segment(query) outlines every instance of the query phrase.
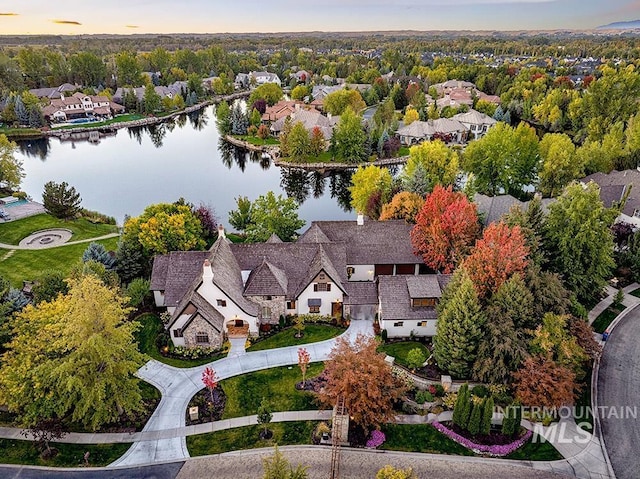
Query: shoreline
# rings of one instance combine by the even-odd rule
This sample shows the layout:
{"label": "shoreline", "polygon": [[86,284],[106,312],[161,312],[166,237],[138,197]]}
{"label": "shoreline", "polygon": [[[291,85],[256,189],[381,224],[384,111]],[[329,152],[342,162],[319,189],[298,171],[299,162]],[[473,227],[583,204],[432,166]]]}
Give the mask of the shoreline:
{"label": "shoreline", "polygon": [[211,105],[217,104],[223,101],[230,101],[251,95],[249,91],[244,91],[227,95],[219,96],[161,117],[152,116],[132,121],[116,122],[107,125],[91,126],[80,126],[76,128],[56,129],[41,130],[37,133],[21,135],[6,135],[10,140],[19,141],[34,139],[39,139],[52,137],[65,138],[72,134],[95,131],[113,131],[125,128],[145,126],[163,123],[184,114],[188,114],[205,108]]}
{"label": "shoreline", "polygon": [[328,163],[324,162],[312,163],[301,163],[289,162],[280,158],[280,151],[277,145],[256,145],[229,135],[225,135],[224,140],[233,145],[250,151],[268,154],[276,167],[317,171],[321,170],[338,171],[356,169],[361,166],[367,166],[371,165],[378,166],[389,166],[405,164],[408,160],[409,156],[405,156],[383,159],[379,159],[373,162],[363,162],[355,164],[345,163]]}

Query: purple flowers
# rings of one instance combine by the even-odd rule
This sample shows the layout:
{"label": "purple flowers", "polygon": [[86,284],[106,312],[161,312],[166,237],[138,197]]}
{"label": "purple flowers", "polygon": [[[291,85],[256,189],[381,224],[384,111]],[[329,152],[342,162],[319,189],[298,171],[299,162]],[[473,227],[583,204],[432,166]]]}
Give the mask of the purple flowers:
{"label": "purple flowers", "polygon": [[386,438],[385,434],[379,430],[373,430],[370,435],[370,437],[367,442],[366,445],[367,448],[377,448],[385,442]]}
{"label": "purple flowers", "polygon": [[525,444],[532,437],[532,432],[529,430],[521,437],[509,444],[501,445],[487,445],[477,444],[470,440],[456,433],[437,421],[432,422],[432,426],[454,441],[478,454],[488,454],[497,457],[507,456]]}

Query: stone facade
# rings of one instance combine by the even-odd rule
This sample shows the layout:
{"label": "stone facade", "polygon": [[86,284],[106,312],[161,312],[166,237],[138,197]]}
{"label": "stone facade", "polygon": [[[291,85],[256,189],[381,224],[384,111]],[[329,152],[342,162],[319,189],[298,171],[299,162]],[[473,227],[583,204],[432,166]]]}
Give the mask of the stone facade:
{"label": "stone facade", "polygon": [[[185,345],[187,347],[195,347],[197,346],[213,348],[221,348],[223,341],[223,333],[218,331],[199,315],[193,319],[189,325],[183,333]],[[208,343],[198,342],[197,339],[198,333],[205,333],[208,337]]]}
{"label": "stone facade", "polygon": [[[259,310],[258,319],[260,324],[278,324],[280,315],[286,315],[286,302],[284,296],[247,296],[248,300],[255,303],[259,306]],[[268,317],[263,317],[263,308],[269,307],[272,314]]]}

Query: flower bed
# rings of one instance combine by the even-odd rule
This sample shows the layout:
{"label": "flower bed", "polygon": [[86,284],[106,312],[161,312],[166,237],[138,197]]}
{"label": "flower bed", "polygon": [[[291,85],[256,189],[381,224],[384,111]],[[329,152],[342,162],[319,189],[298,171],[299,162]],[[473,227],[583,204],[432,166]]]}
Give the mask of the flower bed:
{"label": "flower bed", "polygon": [[531,438],[532,434],[531,430],[527,430],[525,434],[511,443],[502,445],[490,445],[478,444],[456,433],[438,421],[434,421],[432,424],[436,429],[454,441],[478,454],[487,454],[496,457],[502,457],[510,454],[522,446]]}
{"label": "flower bed", "polygon": [[366,443],[366,447],[375,449],[384,443],[386,439],[385,435],[382,431],[378,430],[373,430],[370,435],[370,437]]}

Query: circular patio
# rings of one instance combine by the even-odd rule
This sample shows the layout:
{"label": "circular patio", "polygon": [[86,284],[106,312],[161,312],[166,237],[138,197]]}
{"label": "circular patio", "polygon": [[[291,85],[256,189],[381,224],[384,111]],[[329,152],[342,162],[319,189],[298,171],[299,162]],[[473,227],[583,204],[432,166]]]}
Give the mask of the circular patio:
{"label": "circular patio", "polygon": [[55,246],[61,245],[69,241],[73,233],[69,230],[60,228],[58,229],[51,229],[38,231],[31,234],[20,241],[19,246],[32,249],[36,249],[49,248]]}

